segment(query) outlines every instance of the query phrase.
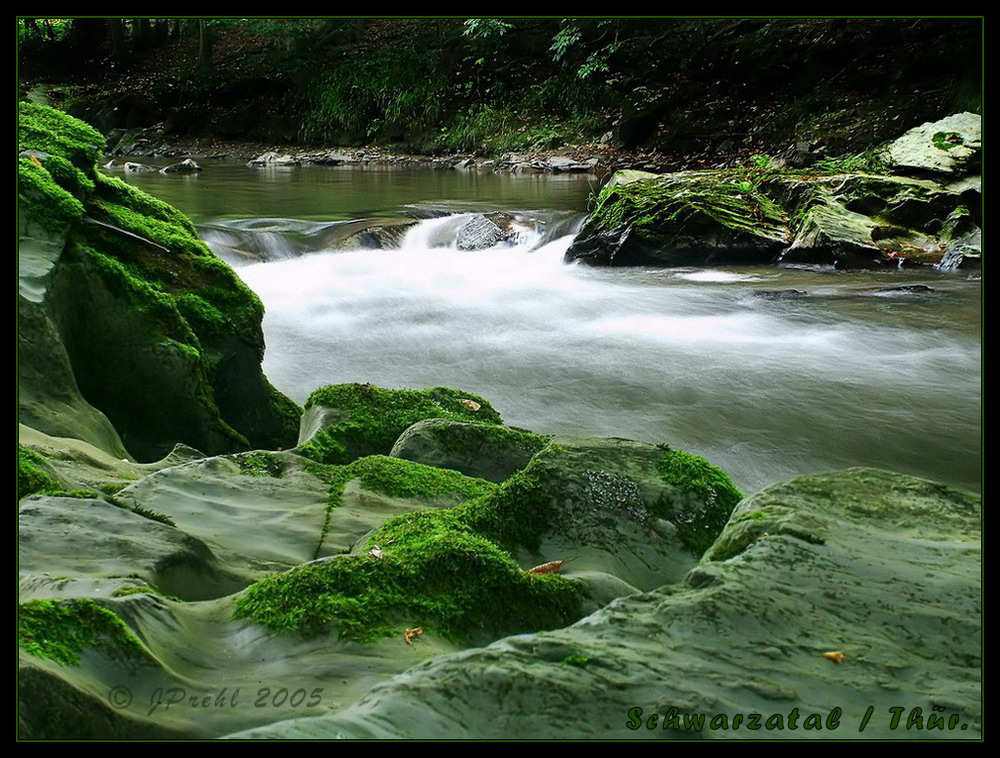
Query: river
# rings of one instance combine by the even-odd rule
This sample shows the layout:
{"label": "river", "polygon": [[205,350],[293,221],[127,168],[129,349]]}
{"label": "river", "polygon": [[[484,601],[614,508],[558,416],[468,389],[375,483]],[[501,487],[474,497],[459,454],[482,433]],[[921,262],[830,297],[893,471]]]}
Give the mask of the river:
{"label": "river", "polygon": [[[692,450],[724,468],[746,492],[797,474],[864,465],[901,471],[981,490],[981,282],[966,272],[943,274],[932,270],[854,273],[759,266],[703,269],[600,269],[562,263],[562,257],[597,185],[593,177],[494,174],[447,170],[302,167],[267,171],[219,163],[194,176],[130,175],[127,180],[186,211],[211,244],[228,233],[271,252],[269,263],[230,261],[265,304],[266,373],[274,385],[300,403],[319,385],[358,381],[393,387],[456,386],[487,397],[510,424],[545,433],[627,437]],[[324,251],[314,243],[332,223],[361,218],[401,216],[423,219],[406,232],[399,250]],[[529,228],[514,245],[461,252],[453,245],[462,214],[499,209],[515,212]],[[879,291],[920,285],[930,290]]]}

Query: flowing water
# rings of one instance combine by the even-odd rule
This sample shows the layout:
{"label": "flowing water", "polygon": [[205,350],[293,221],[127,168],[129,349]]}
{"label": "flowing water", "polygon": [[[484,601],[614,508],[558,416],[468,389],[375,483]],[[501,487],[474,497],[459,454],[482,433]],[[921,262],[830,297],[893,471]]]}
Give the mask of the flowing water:
{"label": "flowing water", "polygon": [[[760,266],[701,269],[598,269],[561,262],[595,186],[594,178],[496,175],[430,170],[298,169],[266,172],[237,166],[210,166],[197,178],[148,176],[128,179],[192,214],[207,241],[224,255],[231,245],[254,250],[270,262],[250,264],[227,255],[266,306],[264,371],[276,386],[300,403],[322,384],[358,381],[393,387],[456,386],[489,398],[508,423],[541,432],[626,437],[689,449],[723,467],[746,492],[799,473],[866,465],[908,472],[979,490],[981,475],[981,283],[965,273],[917,272],[854,273]],[[350,219],[403,216],[422,219],[406,231],[399,249],[330,250],[326,246],[338,224]],[[524,225],[515,243],[477,251],[456,249],[456,233],[473,211],[511,210]]]}

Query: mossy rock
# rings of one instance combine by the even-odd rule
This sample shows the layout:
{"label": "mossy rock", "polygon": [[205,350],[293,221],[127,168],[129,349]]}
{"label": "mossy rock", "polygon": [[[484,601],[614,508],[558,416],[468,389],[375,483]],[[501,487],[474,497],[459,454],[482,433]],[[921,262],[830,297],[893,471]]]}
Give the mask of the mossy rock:
{"label": "mossy rock", "polygon": [[422,419],[439,418],[501,425],[501,417],[484,398],[459,390],[441,387],[422,390],[402,389],[387,389],[368,384],[342,384],[323,387],[313,392],[307,400],[300,427],[298,452],[321,463],[344,464],[366,455],[388,455],[400,434]]}
{"label": "mossy rock", "polygon": [[905,174],[946,176],[952,178],[979,173],[981,169],[982,133],[982,116],[971,111],[951,115],[938,121],[925,123],[910,130],[890,144],[888,151],[890,161],[895,171]]}
{"label": "mossy rock", "polygon": [[566,561],[563,571],[571,575],[586,574],[589,580],[604,584],[606,575],[635,589],[650,589],[679,579],[694,565],[719,533],[741,495],[723,471],[690,453],[628,440],[556,437],[530,460],[528,465],[505,481],[494,494],[458,507],[467,523],[511,551],[526,568],[557,560]]}
{"label": "mossy rock", "polygon": [[565,255],[567,261],[579,260],[594,265],[656,265],[677,266],[734,263],[771,263],[792,238],[784,210],[735,171],[698,171],[660,175],[654,178],[643,176],[616,176],[602,189],[593,212]]}
{"label": "mossy rock", "polygon": [[[300,410],[269,384],[259,369],[264,349],[260,323],[263,312],[259,299],[198,238],[191,221],[174,208],[96,170],[95,161],[104,139],[86,124],[47,107],[23,103],[19,107],[19,231],[24,252],[20,282],[27,331],[19,332],[25,405],[30,425],[56,436],[78,436],[111,451],[116,441],[84,412],[88,404],[104,413],[120,434],[127,449],[138,458],[152,461],[168,453],[176,442],[185,442],[210,454],[251,447],[287,447],[293,445]],[[75,406],[73,415],[56,416],[41,410],[54,392],[46,390],[43,378],[52,373],[57,391]],[[55,365],[35,348],[39,333],[58,350],[44,351],[54,356]]]}
{"label": "mossy rock", "polygon": [[18,635],[19,647],[31,655],[52,660],[64,666],[75,666],[80,664],[80,654],[87,648],[98,647],[111,655],[140,660],[149,656],[142,644],[117,614],[89,599],[78,599],[69,601],[35,600],[18,605]]}
{"label": "mossy rock", "polygon": [[[583,739],[828,739],[855,733],[870,707],[866,739],[981,739],[983,724],[981,677],[982,671],[981,503],[976,495],[915,477],[865,468],[791,479],[746,499],[735,511],[718,546],[738,524],[759,524],[757,537],[729,558],[707,556],[681,583],[615,600],[577,624],[549,632],[511,637],[482,648],[444,656],[375,687],[356,704],[328,716],[287,721],[232,736],[264,738]],[[905,729],[906,717],[920,703],[924,728]],[[569,707],[552,693],[586,693]],[[931,714],[941,717],[941,728],[927,728]],[[902,708],[902,719],[893,727],[893,708]],[[826,717],[841,708],[836,725]],[[825,653],[843,653],[839,664]],[[748,714],[761,714],[756,729]],[[799,714],[793,729],[789,713]]]}
{"label": "mossy rock", "polygon": [[404,431],[393,445],[390,456],[441,468],[457,470],[467,475],[500,483],[528,464],[533,455],[543,448],[551,438],[511,427],[442,419],[427,419],[418,422]]}

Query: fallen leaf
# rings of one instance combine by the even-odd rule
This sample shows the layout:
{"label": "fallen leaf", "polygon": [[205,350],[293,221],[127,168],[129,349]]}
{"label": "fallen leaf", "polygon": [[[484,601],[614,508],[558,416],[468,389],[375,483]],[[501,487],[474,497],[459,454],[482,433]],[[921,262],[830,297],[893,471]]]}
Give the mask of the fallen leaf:
{"label": "fallen leaf", "polygon": [[558,560],[545,563],[534,567],[528,570],[527,573],[532,574],[542,574],[557,573],[561,567],[565,562],[565,560]]}
{"label": "fallen leaf", "polygon": [[843,652],[839,651],[833,651],[829,652],[826,652],[822,654],[823,657],[834,662],[839,663],[843,662],[845,656]]}
{"label": "fallen leaf", "polygon": [[43,168],[42,164],[35,155],[30,154],[26,157],[34,164],[40,168]]}
{"label": "fallen leaf", "polygon": [[406,629],[404,635],[404,639],[407,645],[413,645],[412,641],[417,637],[423,634],[422,626],[410,629]]}
{"label": "fallen leaf", "polygon": [[481,404],[478,403],[470,399],[463,399],[459,402],[464,406],[470,409],[474,412],[478,412],[481,408]]}
{"label": "fallen leaf", "polygon": [[374,546],[369,552],[368,554],[376,558],[383,558],[383,553],[382,551],[378,546]]}

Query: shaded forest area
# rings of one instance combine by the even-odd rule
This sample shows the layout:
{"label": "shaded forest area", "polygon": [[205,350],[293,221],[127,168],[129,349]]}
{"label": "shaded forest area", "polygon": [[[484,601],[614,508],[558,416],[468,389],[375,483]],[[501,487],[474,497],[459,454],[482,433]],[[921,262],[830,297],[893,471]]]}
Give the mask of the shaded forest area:
{"label": "shaded forest area", "polygon": [[760,153],[778,154],[806,144],[830,156],[865,149],[919,123],[959,111],[981,112],[982,26],[981,19],[753,20],[715,19],[472,19],[20,19],[19,68],[22,98],[43,91],[46,100],[106,131],[162,124],[168,134],[303,145],[391,145],[400,150],[432,154],[460,151],[489,155],[601,142],[623,148],[655,149],[670,155],[740,157]]}

